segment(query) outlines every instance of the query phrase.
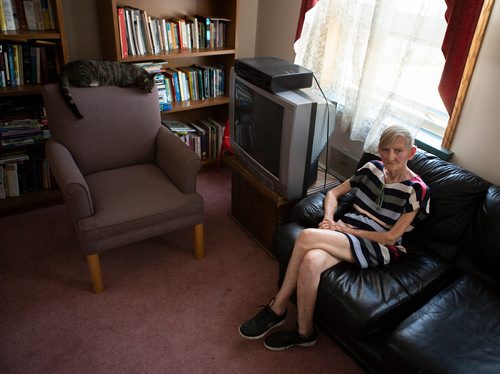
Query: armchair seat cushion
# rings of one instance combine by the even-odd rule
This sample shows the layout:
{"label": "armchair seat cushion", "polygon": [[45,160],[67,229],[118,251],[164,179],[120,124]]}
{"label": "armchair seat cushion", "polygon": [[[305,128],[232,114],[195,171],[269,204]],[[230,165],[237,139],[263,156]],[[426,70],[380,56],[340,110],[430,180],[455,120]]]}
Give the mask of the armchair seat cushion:
{"label": "armchair seat cushion", "polygon": [[384,357],[386,365],[385,372],[398,373],[406,372],[469,373],[477,372],[488,373],[497,373],[500,366],[500,347],[498,343],[500,334],[500,296],[497,290],[486,285],[473,276],[466,275],[430,300],[427,304],[407,318],[393,333],[389,340]]}
{"label": "armchair seat cushion", "polygon": [[137,241],[152,236],[152,232],[158,231],[158,235],[165,232],[165,224],[170,227],[168,231],[175,230],[175,226],[182,228],[202,222],[203,200],[197,193],[187,194],[180,192],[160,168],[153,164],[141,164],[132,166],[98,172],[85,176],[91,194],[94,207],[94,215],[78,221],[77,228],[81,235],[81,243],[84,250],[90,252],[95,252],[114,247],[121,238],[126,239],[133,232]]}

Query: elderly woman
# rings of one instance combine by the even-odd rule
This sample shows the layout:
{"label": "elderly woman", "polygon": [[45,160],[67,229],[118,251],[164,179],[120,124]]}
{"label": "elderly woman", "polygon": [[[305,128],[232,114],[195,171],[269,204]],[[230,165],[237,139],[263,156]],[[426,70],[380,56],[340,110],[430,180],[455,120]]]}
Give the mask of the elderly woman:
{"label": "elderly woman", "polygon": [[[385,129],[380,138],[378,149],[381,161],[370,161],[362,167],[348,180],[328,192],[324,201],[324,217],[317,228],[306,229],[301,232],[295,243],[282,286],[276,295],[265,308],[239,327],[239,331],[242,336],[249,339],[257,339],[262,337],[272,328],[282,325],[285,321],[288,301],[296,290],[297,296],[298,319],[296,330],[276,332],[265,339],[264,344],[270,350],[284,350],[296,345],[305,347],[315,345],[316,335],[313,324],[313,316],[321,272],[343,261],[347,261],[363,268],[386,265],[407,252],[401,244],[403,234],[413,228],[414,224],[428,213],[429,197],[429,189],[419,176],[408,168],[407,163],[414,155],[416,151],[411,133],[403,127],[392,126]],[[334,221],[334,213],[337,207],[339,198],[352,190],[354,194],[353,212],[345,214],[341,220]]]}

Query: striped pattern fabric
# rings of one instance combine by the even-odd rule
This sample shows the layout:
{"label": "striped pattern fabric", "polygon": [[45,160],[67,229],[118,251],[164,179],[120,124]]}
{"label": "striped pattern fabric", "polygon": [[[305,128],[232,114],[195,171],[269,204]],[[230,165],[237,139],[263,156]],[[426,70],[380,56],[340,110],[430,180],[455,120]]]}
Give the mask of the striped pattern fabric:
{"label": "striped pattern fabric", "polygon": [[[350,179],[350,183],[355,196],[353,206],[355,211],[344,216],[342,222],[362,230],[382,232],[390,230],[402,214],[421,209],[407,231],[412,230],[416,223],[425,217],[429,211],[429,187],[417,176],[409,180],[390,184],[384,184],[383,164],[379,161],[370,161],[358,170]],[[394,246],[387,246],[350,234],[346,234],[349,240],[354,257],[361,268],[365,268],[387,264],[407,251],[401,244],[401,237]]]}

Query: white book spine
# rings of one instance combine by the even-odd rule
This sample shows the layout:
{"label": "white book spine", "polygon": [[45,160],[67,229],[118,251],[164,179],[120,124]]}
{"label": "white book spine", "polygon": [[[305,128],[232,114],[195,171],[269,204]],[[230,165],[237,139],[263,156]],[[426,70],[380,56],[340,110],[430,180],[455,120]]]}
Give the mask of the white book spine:
{"label": "white book spine", "polygon": [[7,196],[12,197],[20,196],[19,183],[18,178],[17,163],[9,163],[4,166],[4,173],[6,181],[5,187],[6,185]]}
{"label": "white book spine", "polygon": [[4,166],[2,165],[0,165],[0,199],[5,199],[6,197],[5,181],[4,174]]}

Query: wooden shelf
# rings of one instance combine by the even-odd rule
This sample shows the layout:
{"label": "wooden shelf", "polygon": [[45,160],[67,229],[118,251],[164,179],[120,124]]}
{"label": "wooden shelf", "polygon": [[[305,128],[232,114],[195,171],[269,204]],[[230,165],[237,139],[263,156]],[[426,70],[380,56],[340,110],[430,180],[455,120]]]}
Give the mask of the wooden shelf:
{"label": "wooden shelf", "polygon": [[21,42],[31,40],[36,40],[40,39],[57,41],[61,39],[61,33],[57,30],[33,31],[14,30],[12,31],[0,31],[0,41],[10,41]]}
{"label": "wooden shelf", "polygon": [[184,59],[188,58],[203,57],[225,55],[231,55],[236,53],[235,49],[223,48],[201,48],[199,49],[178,49],[170,51],[166,53],[158,54],[152,54],[136,56],[127,57],[127,58],[118,57],[116,61],[127,62],[136,62],[156,60],[162,60],[160,61],[169,60]]}
{"label": "wooden shelf", "polygon": [[26,193],[18,197],[8,197],[5,199],[0,200],[0,217],[21,213],[28,211],[62,203],[63,201],[60,190],[56,189],[51,189],[49,190],[44,190],[37,192]]}
{"label": "wooden shelf", "polygon": [[190,110],[197,109],[205,108],[213,106],[224,105],[229,103],[229,97],[223,96],[202,100],[194,100],[178,102],[172,102],[172,110],[162,112],[162,114],[166,114]]}
{"label": "wooden shelf", "polygon": [[14,96],[31,95],[36,94],[40,94],[42,89],[42,85],[38,84],[35,84],[31,85],[25,85],[13,87],[0,87],[0,97]]}

